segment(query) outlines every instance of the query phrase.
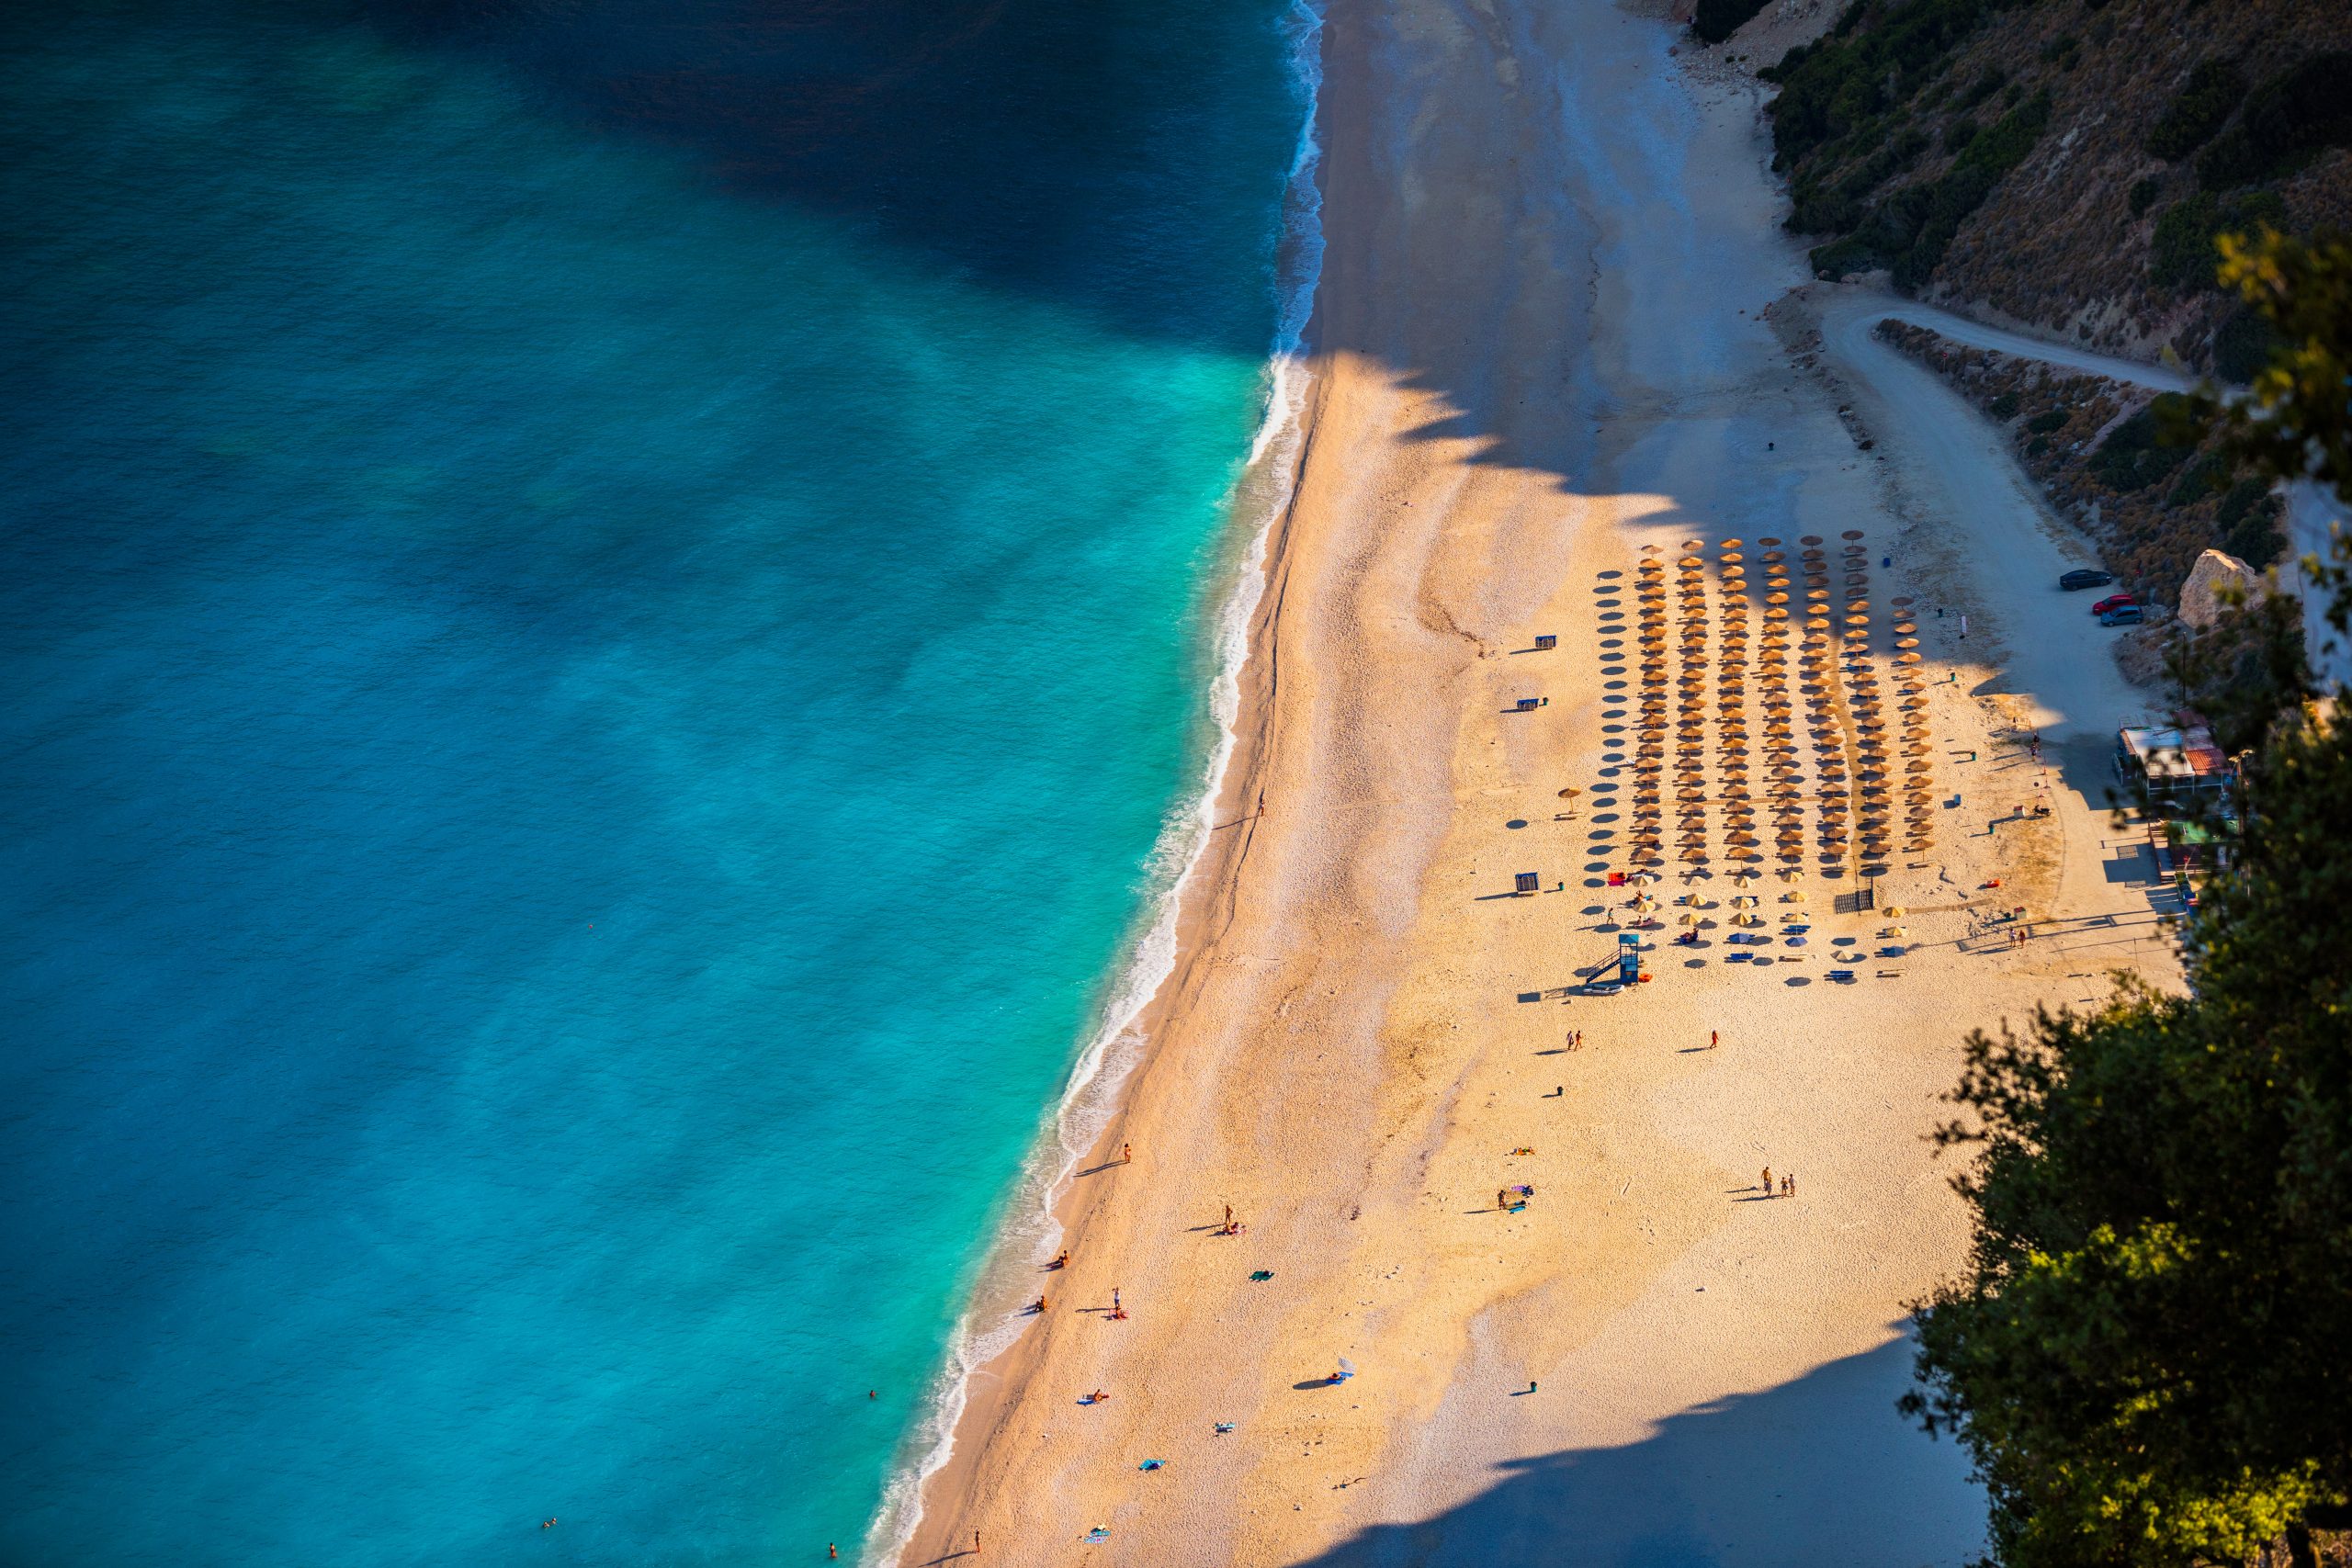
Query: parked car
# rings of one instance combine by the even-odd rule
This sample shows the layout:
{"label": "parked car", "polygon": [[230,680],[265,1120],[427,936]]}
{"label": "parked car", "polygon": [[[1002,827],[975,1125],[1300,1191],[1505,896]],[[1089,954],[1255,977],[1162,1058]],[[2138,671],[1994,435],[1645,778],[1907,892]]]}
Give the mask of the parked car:
{"label": "parked car", "polygon": [[2066,571],[2059,580],[2059,586],[2064,591],[2071,592],[2106,585],[2114,580],[2112,574],[2102,570],[2084,569]]}
{"label": "parked car", "polygon": [[2126,592],[2110,595],[2094,604],[2091,607],[2091,613],[2096,615],[2103,615],[2112,610],[2126,606],[2137,605],[2139,602],[2133,593]]}
{"label": "parked car", "polygon": [[2099,623],[2104,626],[2111,626],[2141,624],[2143,615],[2143,608],[2135,604],[2125,604],[2107,610],[2099,615]]}

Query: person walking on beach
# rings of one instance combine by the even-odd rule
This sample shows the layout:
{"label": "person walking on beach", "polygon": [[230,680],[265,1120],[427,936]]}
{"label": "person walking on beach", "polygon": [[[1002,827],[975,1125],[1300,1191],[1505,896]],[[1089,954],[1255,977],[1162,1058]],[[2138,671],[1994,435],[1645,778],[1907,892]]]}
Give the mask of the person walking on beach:
{"label": "person walking on beach", "polygon": [[1709,1049],[1713,1050],[1719,1045],[1719,1032],[1711,1029]]}
{"label": "person walking on beach", "polygon": [[1128,1164],[1132,1162],[1132,1144],[1123,1142],[1121,1164]]}
{"label": "person walking on beach", "polygon": [[1792,1173],[1784,1175],[1783,1181],[1783,1189],[1785,1195],[1792,1199],[1796,1193],[1796,1185]]}
{"label": "person walking on beach", "polygon": [[1498,1189],[1496,1197],[1496,1208],[1499,1211],[1507,1210],[1509,1205],[1509,1195],[1507,1190]]}
{"label": "person walking on beach", "polygon": [[1774,1190],[1773,1176],[1768,1165],[1763,1169],[1761,1175],[1761,1184],[1763,1191],[1768,1197],[1771,1195]]}
{"label": "person walking on beach", "polygon": [[1127,1316],[1122,1303],[1119,1287],[1113,1287],[1113,1311],[1111,1315],[1114,1320],[1123,1320]]}

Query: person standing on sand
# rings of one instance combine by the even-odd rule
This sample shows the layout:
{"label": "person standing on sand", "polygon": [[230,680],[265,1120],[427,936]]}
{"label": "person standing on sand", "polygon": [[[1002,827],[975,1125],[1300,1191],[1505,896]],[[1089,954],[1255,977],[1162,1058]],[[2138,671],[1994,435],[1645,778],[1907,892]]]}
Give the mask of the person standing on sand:
{"label": "person standing on sand", "polygon": [[1128,1164],[1132,1162],[1132,1145],[1123,1142],[1121,1164]]}
{"label": "person standing on sand", "polygon": [[1771,1195],[1774,1190],[1773,1179],[1770,1169],[1768,1166],[1763,1168],[1761,1175],[1761,1183],[1763,1190],[1768,1197]]}
{"label": "person standing on sand", "polygon": [[1711,1029],[1709,1049],[1715,1049],[1719,1044],[1719,1032]]}
{"label": "person standing on sand", "polygon": [[1792,1199],[1796,1195],[1796,1184],[1792,1174],[1786,1174],[1783,1179],[1784,1193]]}

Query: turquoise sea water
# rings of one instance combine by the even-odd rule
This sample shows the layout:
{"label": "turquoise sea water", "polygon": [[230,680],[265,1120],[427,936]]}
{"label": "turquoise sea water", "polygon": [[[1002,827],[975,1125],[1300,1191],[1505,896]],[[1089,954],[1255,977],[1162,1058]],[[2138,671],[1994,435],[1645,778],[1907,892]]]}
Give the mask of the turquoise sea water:
{"label": "turquoise sea water", "polygon": [[27,9],[2,24],[12,75],[0,113],[10,288],[0,320],[9,439],[0,450],[0,1443],[11,1478],[0,1561],[28,1564],[734,1564],[853,1556],[940,1360],[969,1278],[1151,883],[1154,840],[1199,773],[1224,500],[1261,413],[1277,299],[1273,233],[1301,116],[1277,6],[1255,0],[862,14],[733,6],[373,11],[288,4]]}

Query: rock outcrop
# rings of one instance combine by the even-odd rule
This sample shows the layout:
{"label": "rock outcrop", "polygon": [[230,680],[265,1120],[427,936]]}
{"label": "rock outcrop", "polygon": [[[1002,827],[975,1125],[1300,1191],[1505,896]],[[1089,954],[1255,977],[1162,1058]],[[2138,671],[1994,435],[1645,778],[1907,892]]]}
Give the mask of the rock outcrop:
{"label": "rock outcrop", "polygon": [[2245,561],[2217,549],[2208,548],[2203,551],[2192,567],[2179,594],[2178,614],[2183,621],[2199,631],[2210,629],[2217,621],[2224,604],[2223,590],[2234,587],[2249,604],[2259,600],[2265,591],[2262,578]]}

